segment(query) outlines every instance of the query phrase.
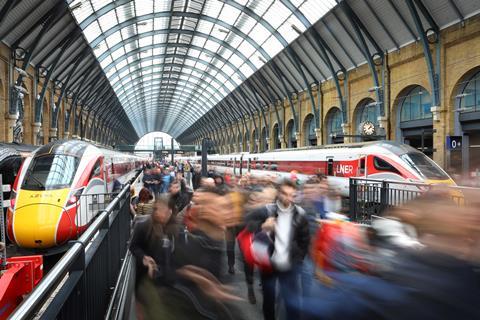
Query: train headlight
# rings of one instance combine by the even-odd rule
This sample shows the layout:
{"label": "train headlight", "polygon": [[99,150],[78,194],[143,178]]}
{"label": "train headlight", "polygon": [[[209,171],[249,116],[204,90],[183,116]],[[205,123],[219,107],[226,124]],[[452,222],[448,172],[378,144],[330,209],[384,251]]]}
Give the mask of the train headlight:
{"label": "train headlight", "polygon": [[16,199],[17,194],[12,188],[10,196],[10,206],[11,210],[14,210]]}

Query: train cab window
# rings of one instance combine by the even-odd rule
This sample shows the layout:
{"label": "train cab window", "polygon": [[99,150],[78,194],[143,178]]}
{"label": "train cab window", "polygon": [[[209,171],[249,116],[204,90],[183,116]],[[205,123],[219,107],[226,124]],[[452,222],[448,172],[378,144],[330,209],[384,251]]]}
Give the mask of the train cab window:
{"label": "train cab window", "polygon": [[51,190],[65,188],[70,186],[76,174],[80,159],[74,156],[58,154],[34,157],[28,169],[21,188],[28,190]]}
{"label": "train cab window", "polygon": [[380,158],[376,157],[374,157],[374,168],[380,171],[387,171],[392,172],[398,174],[400,174],[400,172],[388,162]]}
{"label": "train cab window", "polygon": [[90,175],[89,180],[90,180],[95,177],[99,177],[101,174],[101,169],[100,160],[97,160],[97,161],[92,169],[92,171]]}

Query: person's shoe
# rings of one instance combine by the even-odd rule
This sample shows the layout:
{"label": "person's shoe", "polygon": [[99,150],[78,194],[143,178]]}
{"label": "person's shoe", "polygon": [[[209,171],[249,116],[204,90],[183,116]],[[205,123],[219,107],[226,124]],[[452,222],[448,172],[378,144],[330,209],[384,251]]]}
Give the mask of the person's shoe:
{"label": "person's shoe", "polygon": [[229,266],[228,271],[228,273],[233,275],[235,272],[234,267],[233,266]]}
{"label": "person's shoe", "polygon": [[256,304],[256,299],[255,294],[253,288],[253,286],[252,285],[248,285],[248,299],[251,304]]}

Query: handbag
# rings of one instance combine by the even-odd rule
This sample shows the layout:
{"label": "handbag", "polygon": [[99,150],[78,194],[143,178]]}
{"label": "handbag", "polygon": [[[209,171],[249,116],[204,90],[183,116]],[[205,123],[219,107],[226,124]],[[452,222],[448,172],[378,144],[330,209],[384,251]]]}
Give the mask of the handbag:
{"label": "handbag", "polygon": [[273,271],[272,263],[270,259],[273,253],[273,242],[269,234],[265,231],[261,231],[257,233],[253,233],[247,230],[248,229],[244,229],[237,235],[237,240],[244,259],[247,264],[251,266],[256,266],[263,273],[269,273]]}

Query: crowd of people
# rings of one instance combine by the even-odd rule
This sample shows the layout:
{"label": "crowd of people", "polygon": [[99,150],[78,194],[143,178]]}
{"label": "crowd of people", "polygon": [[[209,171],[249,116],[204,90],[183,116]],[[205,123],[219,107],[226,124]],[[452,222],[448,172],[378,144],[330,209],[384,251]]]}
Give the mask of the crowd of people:
{"label": "crowd of people", "polygon": [[[208,172],[208,176],[202,177],[199,165],[185,163],[157,163],[145,168],[142,188],[136,197],[132,191],[133,232],[130,249],[137,260],[136,305],[138,319],[241,319],[245,317],[239,306],[243,303],[256,304],[260,298],[264,319],[480,319],[480,227],[479,202],[461,206],[451,201],[447,191],[435,189],[401,207],[393,208],[367,226],[351,222],[340,198],[325,177],[319,175],[302,182],[295,179],[261,178],[246,175],[239,177]],[[228,275],[239,271],[244,272],[247,291],[241,295],[225,283]],[[255,296],[255,286],[261,286],[262,298]]]}

